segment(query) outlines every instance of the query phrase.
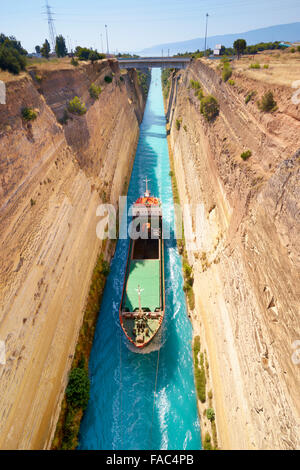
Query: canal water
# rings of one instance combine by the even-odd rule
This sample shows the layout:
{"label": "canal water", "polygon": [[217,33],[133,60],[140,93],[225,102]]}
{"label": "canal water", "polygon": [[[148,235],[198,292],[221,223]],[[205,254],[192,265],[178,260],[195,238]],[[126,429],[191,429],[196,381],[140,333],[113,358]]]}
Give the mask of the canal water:
{"label": "canal water", "polygon": [[[129,240],[118,241],[104,293],[89,364],[91,383],[90,400],[82,421],[79,440],[79,449],[129,450],[158,449],[192,450],[201,448],[200,432],[193,375],[193,367],[191,346],[192,330],[187,314],[183,286],[181,259],[178,253],[175,239],[165,240],[165,263],[166,311],[159,344],[154,344],[150,351],[137,353],[133,351],[119,326],[118,310],[121,298]],[[151,83],[130,183],[128,193],[128,207],[145,191],[145,176],[150,179],[149,188],[154,196],[161,198],[163,205],[164,216],[172,228],[174,219],[172,191],[162,92],[160,69],[153,69]]]}

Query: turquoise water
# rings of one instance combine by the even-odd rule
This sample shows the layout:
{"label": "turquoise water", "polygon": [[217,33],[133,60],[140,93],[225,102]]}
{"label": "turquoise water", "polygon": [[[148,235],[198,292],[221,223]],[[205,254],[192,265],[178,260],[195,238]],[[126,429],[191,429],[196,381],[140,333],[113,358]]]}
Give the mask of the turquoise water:
{"label": "turquoise water", "polygon": [[[165,240],[166,313],[161,334],[161,343],[152,345],[152,351],[147,353],[136,353],[130,347],[119,325],[118,311],[121,298],[129,240],[119,240],[111,266],[111,271],[107,280],[89,364],[91,379],[91,393],[90,400],[81,425],[79,448],[112,450],[119,449],[137,450],[148,449],[201,449],[200,431],[194,384],[191,346],[192,328],[187,316],[184,294],[182,288],[183,282],[180,257],[178,253],[175,239]],[[151,83],[128,193],[128,205],[134,202],[145,190],[144,177],[150,178],[149,188],[152,194],[162,199],[165,220],[172,226],[174,218],[170,172],[161,83],[161,69],[153,69]],[[156,394],[154,393],[157,365],[158,367]]]}

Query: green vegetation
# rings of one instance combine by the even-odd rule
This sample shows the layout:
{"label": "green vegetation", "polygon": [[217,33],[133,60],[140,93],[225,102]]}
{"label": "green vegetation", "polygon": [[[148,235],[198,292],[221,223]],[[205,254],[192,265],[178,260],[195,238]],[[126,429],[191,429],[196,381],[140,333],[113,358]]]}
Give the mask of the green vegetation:
{"label": "green vegetation", "polygon": [[27,50],[23,49],[20,42],[13,36],[8,37],[3,34],[0,34],[0,69],[5,70],[11,73],[16,74],[20,73],[21,70],[25,70],[26,66],[26,60]]}
{"label": "green vegetation", "polygon": [[206,432],[203,444],[203,449],[206,450],[213,450],[213,448],[211,442],[211,437],[209,433],[210,432]]}
{"label": "green vegetation", "polygon": [[106,278],[109,272],[109,263],[103,259],[103,253],[98,258],[93,273],[82,326],[80,330],[79,337],[75,352],[65,396],[63,401],[54,439],[52,445],[52,449],[56,450],[61,449],[76,449],[78,442],[78,435],[80,427],[80,423],[83,413],[88,401],[89,391],[88,368],[88,360],[92,346],[96,324],[100,308],[103,291],[105,286]]}
{"label": "green vegetation", "polygon": [[76,367],[70,373],[68,385],[66,391],[66,398],[68,403],[73,409],[80,408],[84,411],[88,403],[89,399],[90,383],[88,373],[86,369],[80,367]]}
{"label": "green vegetation", "polygon": [[266,69],[270,68],[269,67],[269,65],[268,64],[264,64],[263,68]]}
{"label": "green vegetation", "polygon": [[251,150],[246,150],[248,151],[244,151],[241,155],[241,157],[244,161],[251,157],[252,153]]}
{"label": "green vegetation", "polygon": [[228,82],[229,85],[234,86],[235,85],[235,81],[231,79],[229,79]]}
{"label": "green vegetation", "polygon": [[140,56],[135,54],[125,53],[118,53],[117,56],[119,58],[139,58]]}
{"label": "green vegetation", "polygon": [[150,80],[150,74],[149,72],[145,73],[140,71],[141,70],[137,70],[138,82],[142,89],[145,97],[148,95]]}
{"label": "green vegetation", "polygon": [[170,86],[170,77],[174,69],[168,68],[162,70],[161,77],[163,92],[164,97],[166,100],[169,94]]}
{"label": "green vegetation", "polygon": [[247,45],[245,40],[243,39],[238,39],[233,43],[233,47],[237,54],[238,58],[239,59],[241,55],[245,52],[246,48]]}
{"label": "green vegetation", "polygon": [[30,204],[32,208],[36,203],[36,201],[31,198],[30,200]]}
{"label": "green vegetation", "polygon": [[39,83],[43,82],[42,81],[42,76],[36,73],[34,73],[33,76],[35,80]]}
{"label": "green vegetation", "polygon": [[77,46],[75,50],[75,55],[78,59],[82,61],[85,60],[85,61],[90,60],[93,62],[97,60],[100,60],[106,58],[105,54],[100,53],[96,50],[91,49],[93,48],[89,48]]}
{"label": "green vegetation", "polygon": [[268,42],[266,43],[262,42],[255,45],[251,45],[246,47],[245,52],[247,54],[253,55],[256,54],[261,51],[268,50],[282,49],[283,48],[280,44],[280,41],[276,41],[274,42]]}
{"label": "green vegetation", "polygon": [[207,121],[211,121],[216,118],[219,114],[219,105],[215,97],[211,95],[207,95],[209,96],[206,96],[201,100],[200,111],[204,116]]}
{"label": "green vegetation", "polygon": [[96,99],[94,100],[98,99],[101,92],[102,91],[100,86],[98,86],[94,83],[93,82],[89,88],[89,91],[91,98]]}
{"label": "green vegetation", "polygon": [[201,89],[201,86],[199,82],[197,81],[195,81],[191,79],[190,81],[190,85],[194,90],[198,90]]}
{"label": "green vegetation", "polygon": [[64,37],[61,35],[60,35],[56,37],[56,41],[55,50],[57,57],[65,57],[67,54],[68,53]]}
{"label": "green vegetation", "polygon": [[113,79],[112,78],[112,77],[107,75],[104,77],[104,81],[107,83],[111,83]]}
{"label": "green vegetation", "polygon": [[274,101],[273,93],[270,91],[269,91],[265,93],[260,101],[258,101],[258,105],[259,109],[263,112],[272,112],[276,110],[277,108],[277,104],[275,100]]}
{"label": "green vegetation", "polygon": [[229,61],[227,58],[223,58],[221,62],[222,66],[222,78],[225,83],[231,77],[232,73],[232,69]]}
{"label": "green vegetation", "polygon": [[85,104],[81,100],[78,96],[75,96],[73,99],[68,102],[68,104],[67,108],[70,113],[80,115],[84,115],[87,111]]}
{"label": "green vegetation", "polygon": [[297,47],[297,51],[300,52],[300,45],[298,46]]}
{"label": "green vegetation", "polygon": [[[194,359],[194,370],[196,386],[197,395],[200,401],[203,403],[206,401],[206,379],[204,365],[204,360],[203,353],[200,353],[200,337],[196,336],[194,339],[193,353]],[[199,352],[200,354],[200,366],[199,363]]]}
{"label": "green vegetation", "polygon": [[22,110],[22,116],[25,121],[31,121],[36,119],[38,115],[37,111],[33,109],[28,107],[24,107]]}
{"label": "green vegetation", "polygon": [[124,82],[124,78],[121,74],[120,79],[121,80],[119,81]]}
{"label": "green vegetation", "polygon": [[195,96],[201,101],[204,96],[204,94],[201,86],[199,82],[198,81],[190,80],[190,84],[191,88],[195,90]]}
{"label": "green vegetation", "polygon": [[296,50],[293,46],[290,50],[291,53],[295,53],[296,51]]}
{"label": "green vegetation", "polygon": [[213,409],[214,408],[208,408],[206,411],[206,415],[209,420],[210,422],[211,420],[211,422],[215,420],[215,413]]}
{"label": "green vegetation", "polygon": [[256,95],[256,92],[254,91],[250,91],[245,98],[245,104],[249,104],[248,103],[252,98],[252,97]]}
{"label": "green vegetation", "polygon": [[222,78],[225,83],[229,78],[230,78],[232,74],[232,70],[231,67],[224,67],[223,71],[222,72]]}
{"label": "green vegetation", "polygon": [[71,65],[75,66],[75,67],[79,65],[78,59],[77,61],[73,56],[70,63],[71,63]]}
{"label": "green vegetation", "polygon": [[93,63],[99,59],[99,54],[95,51],[91,51],[89,54],[88,59]]}
{"label": "green vegetation", "polygon": [[50,45],[47,39],[45,39],[45,41],[41,49],[41,53],[44,58],[49,59],[50,53],[50,49],[51,51]]}
{"label": "green vegetation", "polygon": [[176,119],[175,125],[178,132],[180,129],[182,120],[180,119]]}
{"label": "green vegetation", "polygon": [[261,67],[259,63],[254,63],[252,64],[251,64],[249,68],[252,69],[260,69]]}

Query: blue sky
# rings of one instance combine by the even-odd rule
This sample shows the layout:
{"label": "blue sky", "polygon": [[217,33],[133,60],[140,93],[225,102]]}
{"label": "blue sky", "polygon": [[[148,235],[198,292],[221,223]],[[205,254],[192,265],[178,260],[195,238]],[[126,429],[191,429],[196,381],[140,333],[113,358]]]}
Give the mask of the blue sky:
{"label": "blue sky", "polygon": [[[101,32],[105,50],[105,24],[108,24],[110,51],[137,51],[156,44],[186,40],[204,36],[205,30],[205,16],[206,12],[210,14],[209,22],[208,35],[215,35],[240,32],[278,24],[300,21],[300,0],[294,0],[148,0],[48,0],[55,13],[55,24],[56,32],[70,38],[73,48],[77,45],[93,47],[101,51]],[[33,51],[36,44],[41,44],[48,35],[48,25],[46,19],[42,14],[45,4],[45,0],[15,0],[11,2],[1,0],[0,6],[0,31],[8,35],[15,35],[29,52]]]}

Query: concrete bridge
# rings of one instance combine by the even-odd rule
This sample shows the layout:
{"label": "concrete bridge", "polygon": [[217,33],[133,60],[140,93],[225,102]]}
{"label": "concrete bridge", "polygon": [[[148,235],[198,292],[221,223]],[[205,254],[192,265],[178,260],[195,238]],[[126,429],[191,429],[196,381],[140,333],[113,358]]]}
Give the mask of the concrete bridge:
{"label": "concrete bridge", "polygon": [[141,58],[117,58],[120,68],[128,69],[131,68],[139,69],[140,68],[172,68],[183,69],[187,67],[191,61],[191,58],[187,57],[143,57]]}

